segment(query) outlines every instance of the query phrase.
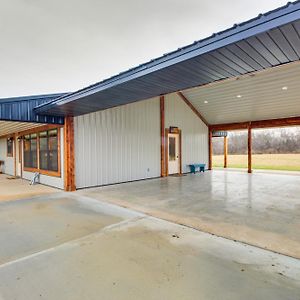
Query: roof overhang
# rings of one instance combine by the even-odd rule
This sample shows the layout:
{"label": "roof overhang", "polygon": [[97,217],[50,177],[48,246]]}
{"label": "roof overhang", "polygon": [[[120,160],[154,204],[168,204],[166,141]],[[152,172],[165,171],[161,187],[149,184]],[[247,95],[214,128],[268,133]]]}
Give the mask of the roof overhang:
{"label": "roof overhang", "polygon": [[252,121],[269,120],[296,117],[300,116],[300,61],[245,75],[235,78],[228,79],[203,86],[190,89],[181,92],[195,108],[205,119],[209,125],[232,123],[239,123]]}
{"label": "roof overhang", "polygon": [[201,86],[214,82],[247,74],[300,60],[300,1],[296,1],[285,6],[238,25],[188,46],[163,56],[159,58],[79,91],[61,97],[45,105],[41,105],[34,110],[38,113],[56,115],[66,115],[75,116],[130,103],[178,91],[183,91],[192,87]]}
{"label": "roof overhang", "polygon": [[8,137],[14,135],[14,134],[18,134],[26,131],[29,130],[44,126],[44,124],[37,123],[23,122],[16,122],[4,121],[0,121],[0,138]]}

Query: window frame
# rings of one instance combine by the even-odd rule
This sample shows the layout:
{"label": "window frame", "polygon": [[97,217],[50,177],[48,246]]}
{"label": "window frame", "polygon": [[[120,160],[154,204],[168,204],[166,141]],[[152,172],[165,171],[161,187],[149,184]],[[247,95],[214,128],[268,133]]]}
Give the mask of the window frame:
{"label": "window frame", "polygon": [[[25,170],[30,169],[34,170],[38,169],[38,158],[37,154],[38,142],[38,134],[34,132],[27,134],[23,137],[23,165]],[[30,153],[34,151],[31,151],[32,144],[31,141],[34,140],[35,140],[36,144],[36,152],[35,150],[36,158],[36,167],[30,167],[26,166],[25,168],[25,144],[26,138],[24,138],[28,135],[29,136],[30,146]],[[36,137],[34,138],[32,138],[32,135],[36,135]]]}
{"label": "window frame", "polygon": [[[39,132],[38,137],[39,135],[39,169],[42,171],[54,172],[58,172],[59,168],[58,161],[59,157],[58,152],[59,148],[58,143],[59,136],[58,133],[58,129],[54,129],[56,128],[48,130],[47,130]],[[40,140],[44,137],[41,137],[41,133],[46,133],[47,144],[47,148],[46,150],[48,155],[46,156],[50,155],[51,150],[50,149],[50,139],[51,135],[50,134],[49,135],[50,131],[56,131],[57,145],[57,150],[56,148],[57,154],[57,171],[55,170],[51,170],[42,168],[41,165],[41,144]],[[48,156],[47,163],[48,167],[50,166],[48,165],[50,161]]]}
{"label": "window frame", "polygon": [[[6,151],[7,157],[14,157],[14,138],[12,137],[8,137],[6,141]],[[8,145],[9,145],[9,141],[11,141],[12,142],[11,147],[11,152],[9,152]]]}
{"label": "window frame", "polygon": [[[22,153],[23,159],[22,158],[23,164],[23,170],[27,172],[37,172],[43,175],[45,175],[53,177],[61,177],[61,129],[62,128],[59,127],[55,128],[42,128],[38,130],[37,129],[33,131],[26,133],[26,135],[29,134],[37,134],[37,150],[36,148],[37,154],[37,168],[25,167],[24,164],[24,138],[22,138],[22,149],[23,149]],[[46,131],[53,130],[56,129],[57,131],[57,146],[58,166],[58,171],[54,171],[46,170],[40,168],[40,133]]]}

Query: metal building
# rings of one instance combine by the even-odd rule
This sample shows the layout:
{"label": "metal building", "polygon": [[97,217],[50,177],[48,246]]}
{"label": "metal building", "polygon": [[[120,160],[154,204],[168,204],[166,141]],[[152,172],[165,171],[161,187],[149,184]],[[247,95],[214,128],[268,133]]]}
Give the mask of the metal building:
{"label": "metal building", "polygon": [[300,125],[300,86],[300,1],[295,1],[284,6],[201,40],[96,84],[72,93],[0,100],[0,161],[4,162],[5,173],[29,179],[35,171],[39,173],[41,182],[68,190],[190,172],[188,164],[203,163],[211,170],[212,144],[213,132],[240,129],[248,129],[248,171],[251,172],[251,130],[255,128]]}

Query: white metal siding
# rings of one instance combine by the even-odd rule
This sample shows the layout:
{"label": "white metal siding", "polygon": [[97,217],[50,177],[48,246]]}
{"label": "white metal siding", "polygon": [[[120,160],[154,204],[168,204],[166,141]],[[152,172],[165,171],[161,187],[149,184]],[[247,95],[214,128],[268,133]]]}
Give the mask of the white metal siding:
{"label": "white metal siding", "polygon": [[180,97],[176,94],[170,94],[166,96],[165,107],[165,124],[166,128],[173,126],[177,127],[182,130],[182,172],[188,172],[190,171],[187,165],[193,163],[204,163],[208,166],[208,128],[196,115]]}
{"label": "white metal siding", "polygon": [[160,176],[160,132],[159,99],[157,98],[147,100],[77,117],[76,116],[74,121],[75,129],[75,156],[76,184],[77,188],[110,184],[136,180]]}
{"label": "white metal siding", "polygon": [[9,175],[14,175],[14,157],[7,157],[7,145],[6,138],[2,138],[1,140],[0,138],[0,160],[1,160],[5,162],[5,164],[3,172],[4,172]]}

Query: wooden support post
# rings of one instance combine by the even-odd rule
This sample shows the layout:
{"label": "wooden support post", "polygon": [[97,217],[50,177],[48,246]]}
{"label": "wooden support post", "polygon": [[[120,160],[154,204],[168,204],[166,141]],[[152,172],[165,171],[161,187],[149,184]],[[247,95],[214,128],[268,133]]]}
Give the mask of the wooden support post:
{"label": "wooden support post", "polygon": [[16,178],[17,174],[17,138],[16,133],[13,138],[13,149],[14,165],[14,175]]}
{"label": "wooden support post", "polygon": [[228,152],[228,140],[226,135],[224,138],[224,168],[227,168],[227,164]]}
{"label": "wooden support post", "polygon": [[20,177],[23,178],[23,140],[20,136],[19,139],[20,137],[19,146],[19,155],[20,171]]}
{"label": "wooden support post", "polygon": [[251,122],[248,127],[248,173],[252,173],[252,131]]}
{"label": "wooden support post", "polygon": [[212,145],[212,131],[210,128],[209,130],[208,144],[209,148],[209,164],[208,169],[211,170],[212,170],[212,150],[213,152]]}
{"label": "wooden support post", "polygon": [[163,177],[167,176],[166,171],[166,162],[165,157],[166,159],[165,146],[165,98],[166,97],[162,96],[160,98],[160,127],[161,145],[161,177]]}
{"label": "wooden support post", "polygon": [[65,117],[64,134],[64,183],[65,191],[74,191],[76,190],[75,179],[75,163],[74,142],[74,121],[73,117]]}

